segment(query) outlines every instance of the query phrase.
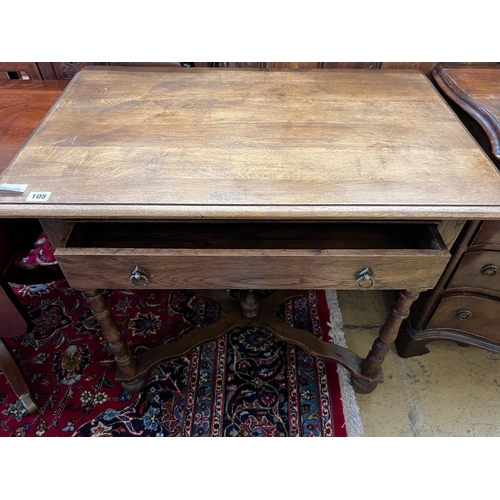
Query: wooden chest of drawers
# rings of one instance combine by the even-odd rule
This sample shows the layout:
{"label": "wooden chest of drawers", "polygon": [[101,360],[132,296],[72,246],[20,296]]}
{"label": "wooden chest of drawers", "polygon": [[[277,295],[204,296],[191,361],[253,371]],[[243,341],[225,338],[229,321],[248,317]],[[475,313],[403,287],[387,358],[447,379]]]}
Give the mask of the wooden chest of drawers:
{"label": "wooden chest of drawers", "polygon": [[[403,324],[396,343],[400,356],[408,357],[428,352],[426,345],[433,340],[442,339],[452,340],[465,345],[473,345],[500,352],[500,221],[468,221],[451,250],[452,258],[435,288],[422,296],[412,311],[408,324]],[[496,166],[500,167],[500,71],[496,69],[438,68],[434,73],[437,84],[449,99],[451,105]]]}
{"label": "wooden chest of drawers", "polygon": [[403,325],[397,340],[398,351],[401,356],[408,357],[428,352],[426,344],[434,340],[452,340],[468,345],[473,345],[500,352],[500,221],[474,221],[467,223],[452,250],[452,258],[434,290],[423,296],[412,312],[408,325]]}

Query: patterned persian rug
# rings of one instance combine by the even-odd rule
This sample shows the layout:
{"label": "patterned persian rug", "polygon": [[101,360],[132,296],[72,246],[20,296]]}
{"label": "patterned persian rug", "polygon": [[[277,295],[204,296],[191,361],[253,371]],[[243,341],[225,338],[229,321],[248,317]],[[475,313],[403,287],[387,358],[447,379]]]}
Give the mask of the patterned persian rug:
{"label": "patterned persian rug", "polygon": [[[31,317],[32,325],[23,336],[6,340],[41,407],[37,415],[21,417],[16,399],[4,376],[0,374],[0,436],[355,436],[363,434],[356,401],[345,370],[332,363],[316,359],[300,348],[275,339],[269,332],[252,327],[237,328],[216,342],[205,343],[184,357],[161,363],[150,375],[146,391],[134,396],[127,393],[114,380],[115,363],[83,296],[63,282],[40,285],[12,287]],[[220,307],[212,301],[196,297],[193,292],[184,290],[116,290],[107,292],[107,298],[133,352],[137,355],[159,344],[188,334],[191,330],[214,323],[221,314]],[[341,317],[335,293],[309,291],[301,298],[285,302],[276,313],[288,324],[310,331],[312,335],[342,344]]]}

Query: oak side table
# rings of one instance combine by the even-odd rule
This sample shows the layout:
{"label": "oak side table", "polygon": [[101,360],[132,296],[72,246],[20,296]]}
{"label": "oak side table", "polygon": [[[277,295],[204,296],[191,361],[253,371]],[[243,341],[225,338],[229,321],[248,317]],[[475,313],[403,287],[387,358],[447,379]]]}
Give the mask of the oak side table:
{"label": "oak side table", "polygon": [[[85,294],[117,361],[117,379],[129,393],[143,390],[149,370],[163,360],[182,355],[202,343],[217,338],[236,326],[258,325],[322,358],[337,362],[351,371],[353,386],[360,393],[372,392],[383,379],[381,366],[400,325],[420,292],[434,287],[451,256],[445,243],[452,242],[448,222],[467,219],[500,219],[500,175],[424,75],[417,71],[314,70],[306,71],[276,71],[192,69],[170,70],[96,67],[79,72],[0,179],[0,184],[28,185],[22,193],[0,191],[0,217],[37,217],[57,250],[55,255],[69,283]],[[366,358],[283,324],[273,313],[281,303],[310,289],[381,289],[401,290],[395,305]],[[218,322],[133,358],[100,289],[145,287],[189,289],[219,303],[225,313]],[[223,289],[240,289],[240,299],[230,298]],[[277,290],[263,301],[256,290]]]}

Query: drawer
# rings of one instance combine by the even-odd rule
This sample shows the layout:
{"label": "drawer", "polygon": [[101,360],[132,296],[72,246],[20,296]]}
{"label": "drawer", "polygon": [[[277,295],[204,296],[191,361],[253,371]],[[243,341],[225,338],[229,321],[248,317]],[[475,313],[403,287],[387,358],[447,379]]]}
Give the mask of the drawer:
{"label": "drawer", "polygon": [[130,275],[137,265],[148,279],[132,279],[134,283],[154,288],[257,289],[356,289],[360,272],[369,267],[373,278],[360,281],[358,285],[374,289],[394,289],[411,288],[421,290],[432,288],[440,276],[450,257],[435,225],[419,224],[379,224],[314,222],[288,223],[251,223],[121,222],[79,222],[72,225],[55,255],[69,283],[76,288],[133,288]]}
{"label": "drawer", "polygon": [[500,342],[500,301],[495,299],[467,294],[451,296],[442,298],[426,329],[431,330],[441,329],[456,330],[494,341]]}
{"label": "drawer", "polygon": [[479,251],[475,252],[470,252],[465,254],[447,288],[449,290],[460,288],[472,288],[488,292],[495,292],[500,294],[500,252],[492,251]]}
{"label": "drawer", "polygon": [[471,245],[483,245],[487,244],[500,246],[500,221],[484,221],[481,227],[473,241]]}

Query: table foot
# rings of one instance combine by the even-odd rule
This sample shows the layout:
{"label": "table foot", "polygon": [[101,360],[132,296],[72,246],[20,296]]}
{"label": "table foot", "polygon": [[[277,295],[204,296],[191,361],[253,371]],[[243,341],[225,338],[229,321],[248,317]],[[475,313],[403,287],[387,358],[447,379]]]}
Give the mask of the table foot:
{"label": "table foot", "polygon": [[368,394],[374,391],[377,387],[379,382],[371,382],[364,379],[359,378],[353,374],[351,376],[351,384],[355,392],[361,394]]}

